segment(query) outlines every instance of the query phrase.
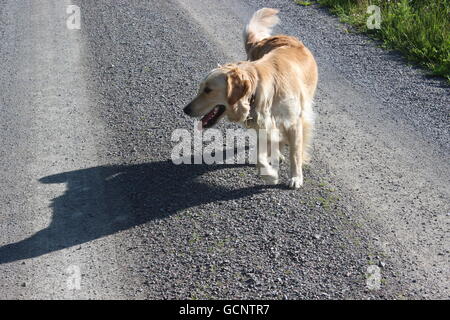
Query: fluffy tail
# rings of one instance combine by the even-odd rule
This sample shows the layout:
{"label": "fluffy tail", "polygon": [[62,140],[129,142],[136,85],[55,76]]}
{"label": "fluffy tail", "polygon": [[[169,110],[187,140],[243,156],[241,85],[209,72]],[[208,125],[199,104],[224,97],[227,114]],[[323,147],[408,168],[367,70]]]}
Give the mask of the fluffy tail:
{"label": "fluffy tail", "polygon": [[250,21],[246,27],[244,31],[244,38],[246,51],[248,52],[252,45],[256,43],[261,40],[270,36],[272,31],[272,28],[279,23],[279,19],[277,15],[280,10],[269,8],[262,8],[254,13]]}

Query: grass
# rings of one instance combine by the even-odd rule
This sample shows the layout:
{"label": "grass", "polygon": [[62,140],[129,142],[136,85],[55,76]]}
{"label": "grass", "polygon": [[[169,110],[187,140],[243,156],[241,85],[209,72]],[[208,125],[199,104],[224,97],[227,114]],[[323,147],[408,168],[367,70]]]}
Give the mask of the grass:
{"label": "grass", "polygon": [[313,4],[311,1],[297,1],[299,0],[295,1],[296,3],[297,4],[303,6],[309,6]]}
{"label": "grass", "polygon": [[[384,47],[398,50],[404,54],[409,61],[416,63],[430,70],[432,74],[444,77],[450,82],[450,0],[316,0],[319,4],[329,7],[331,12],[339,16],[341,21],[355,26],[358,31],[368,33],[382,41]],[[368,29],[366,22],[370,15],[367,11],[368,5],[378,5],[381,10],[381,27],[377,29]]]}

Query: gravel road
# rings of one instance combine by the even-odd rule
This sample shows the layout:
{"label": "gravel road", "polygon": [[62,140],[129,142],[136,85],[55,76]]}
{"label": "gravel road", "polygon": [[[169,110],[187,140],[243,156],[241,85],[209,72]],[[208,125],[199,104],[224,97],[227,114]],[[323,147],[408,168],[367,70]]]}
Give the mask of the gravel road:
{"label": "gravel road", "polygon": [[[246,0],[90,1],[10,0],[0,2],[0,138],[0,299],[245,299],[450,299],[450,267],[450,173],[449,86],[443,80],[426,76],[423,71],[407,64],[398,53],[385,51],[364,36],[351,33],[346,26],[317,6],[302,7],[289,0]],[[241,31],[253,12],[263,6],[280,8],[281,25],[274,31],[299,37],[317,57],[320,77],[315,109],[318,117],[311,165],[305,169],[305,185],[299,190],[265,186],[250,165],[174,165],[171,161],[171,132],[179,128],[193,129],[193,122],[181,110],[195,94],[199,82],[208,70],[221,63],[245,59]],[[68,30],[66,7],[73,4],[81,7],[81,30]],[[373,288],[368,269],[380,272],[381,280]],[[237,126],[223,122],[218,127],[223,130]],[[285,183],[287,176],[286,167],[281,171]]]}

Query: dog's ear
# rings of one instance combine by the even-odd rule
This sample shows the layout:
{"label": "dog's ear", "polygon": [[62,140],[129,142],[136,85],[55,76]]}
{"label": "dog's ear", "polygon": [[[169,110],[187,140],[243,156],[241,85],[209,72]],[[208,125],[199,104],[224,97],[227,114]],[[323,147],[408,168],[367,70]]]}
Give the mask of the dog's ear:
{"label": "dog's ear", "polygon": [[233,70],[228,73],[227,83],[228,87],[227,92],[228,105],[233,106],[248,93],[250,89],[250,81],[242,79],[242,74],[237,70]]}

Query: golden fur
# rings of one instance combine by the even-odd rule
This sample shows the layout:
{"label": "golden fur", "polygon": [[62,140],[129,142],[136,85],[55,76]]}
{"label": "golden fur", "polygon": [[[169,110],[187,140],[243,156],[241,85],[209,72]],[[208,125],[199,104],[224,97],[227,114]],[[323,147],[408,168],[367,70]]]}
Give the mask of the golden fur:
{"label": "golden fur", "polygon": [[[313,127],[313,119],[312,102],[316,89],[318,78],[317,66],[313,56],[303,43],[294,37],[284,35],[270,36],[271,29],[278,21],[278,10],[266,8],[256,11],[245,30],[244,37],[245,47],[249,61],[244,61],[225,65],[211,71],[209,75],[201,82],[198,96],[184,109],[186,113],[192,116],[203,116],[219,105],[225,106],[225,113],[230,121],[243,123],[247,128],[262,129],[279,132],[278,136],[271,139],[277,139],[279,143],[289,145],[290,149],[290,157],[291,175],[289,184],[290,188],[298,188],[303,184],[302,164],[309,159],[308,151]],[[278,169],[270,164],[268,158],[273,155],[274,149],[267,152],[258,152],[258,168],[265,169],[264,178],[271,183],[278,183]],[[275,150],[280,157],[279,151]]]}

